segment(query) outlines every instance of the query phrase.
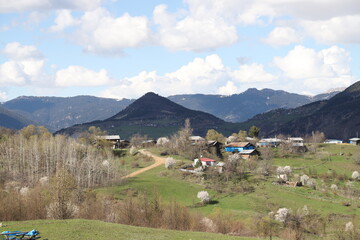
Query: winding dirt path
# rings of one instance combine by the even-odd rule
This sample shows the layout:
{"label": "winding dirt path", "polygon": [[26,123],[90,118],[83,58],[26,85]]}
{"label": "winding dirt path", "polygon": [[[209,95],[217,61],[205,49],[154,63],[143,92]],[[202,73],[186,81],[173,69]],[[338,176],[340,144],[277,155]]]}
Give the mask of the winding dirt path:
{"label": "winding dirt path", "polygon": [[155,161],[155,163],[151,165],[136,171],[129,174],[121,178],[127,178],[134,177],[144,172],[154,168],[165,164],[165,159],[166,158],[157,156],[146,150],[142,149],[143,150],[139,150],[140,153],[144,155],[146,155],[152,157]]}

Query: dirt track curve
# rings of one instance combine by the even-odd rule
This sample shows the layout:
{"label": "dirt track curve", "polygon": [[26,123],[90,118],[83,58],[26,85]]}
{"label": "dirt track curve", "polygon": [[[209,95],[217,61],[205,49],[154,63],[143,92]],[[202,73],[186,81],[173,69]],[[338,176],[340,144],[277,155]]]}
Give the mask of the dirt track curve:
{"label": "dirt track curve", "polygon": [[144,172],[154,168],[162,165],[165,164],[165,158],[157,156],[146,150],[142,149],[143,150],[139,150],[140,153],[144,155],[146,155],[152,157],[155,161],[155,163],[149,166],[136,171],[125,176],[122,178],[129,178],[134,177]]}

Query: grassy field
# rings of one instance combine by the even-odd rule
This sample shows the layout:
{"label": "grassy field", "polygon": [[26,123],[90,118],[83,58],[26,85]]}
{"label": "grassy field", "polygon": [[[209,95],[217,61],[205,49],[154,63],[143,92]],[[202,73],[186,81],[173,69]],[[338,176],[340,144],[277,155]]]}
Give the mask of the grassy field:
{"label": "grassy field", "polygon": [[[161,196],[162,200],[167,201],[174,199],[178,202],[186,206],[191,207],[199,200],[195,197],[198,191],[207,190],[217,203],[202,207],[194,208],[206,215],[211,214],[219,209],[232,214],[236,217],[244,219],[253,217],[257,214],[266,214],[271,211],[275,211],[281,207],[290,208],[296,210],[307,205],[310,211],[314,211],[324,216],[329,214],[350,215],[360,215],[360,201],[357,199],[351,199],[344,197],[335,191],[329,191],[331,184],[344,185],[344,181],[335,179],[328,182],[322,182],[318,180],[320,186],[326,190],[316,190],[306,187],[291,188],[272,184],[276,179],[271,177],[254,185],[256,191],[246,194],[236,193],[220,194],[205,188],[201,181],[197,183],[182,180],[176,170],[167,170],[163,167],[158,167],[129,180],[126,184],[108,188],[97,189],[96,191],[103,194],[110,194],[119,199],[123,199],[129,191],[133,193],[140,192],[146,192],[151,196],[155,190]],[[294,168],[299,168],[293,172],[299,175],[306,173],[310,168],[318,174],[322,174],[330,172],[334,170],[339,174],[344,174],[350,177],[352,172],[356,170],[360,171],[360,166],[355,164],[351,158],[359,152],[360,148],[356,146],[344,145],[320,145],[315,154],[311,154],[307,153],[303,156],[292,155],[285,158],[274,158],[274,165],[280,166],[289,165]],[[352,206],[344,206],[344,203],[350,203]],[[358,183],[356,181],[353,186],[358,187]]]}
{"label": "grassy field", "polygon": [[225,240],[238,239],[245,240],[256,239],[252,238],[235,237],[218,234],[196,232],[192,232],[168,230],[137,227],[91,220],[73,219],[71,220],[39,220],[19,222],[4,222],[1,231],[13,231],[17,230],[22,231],[29,231],[33,229],[40,231],[41,239],[58,240],[68,239],[85,240],[106,240],[110,239],[123,240],[152,240],[156,239],[158,240],[167,239],[177,240],[190,239],[194,240],[198,239],[219,240]]}

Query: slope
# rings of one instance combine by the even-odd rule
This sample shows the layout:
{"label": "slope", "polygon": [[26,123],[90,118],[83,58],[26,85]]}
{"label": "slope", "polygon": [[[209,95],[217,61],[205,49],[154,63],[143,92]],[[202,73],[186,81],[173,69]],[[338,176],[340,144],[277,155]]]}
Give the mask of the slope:
{"label": "slope", "polygon": [[90,96],[62,97],[38,97],[22,96],[4,103],[4,107],[17,112],[36,121],[52,130],[56,130],[74,125],[75,124],[97,120],[103,120],[113,115],[123,109],[130,104],[133,100],[124,99],[119,101],[114,99],[101,98]]}
{"label": "slope", "polygon": [[347,139],[356,135],[360,130],[360,82],[358,82],[341,92],[339,93],[329,100],[314,102],[294,109],[282,109],[274,110],[264,114],[260,114],[249,120],[241,124],[241,126],[256,125],[262,129],[261,134],[265,136],[275,135],[280,133],[290,135],[305,135],[317,130],[325,133],[327,137],[334,138]]}
{"label": "slope", "polygon": [[65,129],[60,130],[58,133],[71,135],[75,135],[87,129],[91,126],[97,126],[111,134],[121,134],[122,137],[128,137],[136,133],[145,134],[151,137],[156,137],[169,135],[175,132],[184,125],[185,119],[190,119],[191,126],[194,130],[194,134],[204,135],[208,129],[217,129],[223,132],[230,132],[237,128],[235,124],[228,123],[210,114],[204,112],[191,110],[184,107],[154,93],[147,93],[120,112],[112,117],[102,121],[96,121],[75,126]]}
{"label": "slope", "polygon": [[32,124],[36,124],[35,122],[19,114],[12,111],[10,111],[5,108],[1,106],[0,107],[0,126],[3,127],[14,129],[20,129],[27,126],[28,125]]}

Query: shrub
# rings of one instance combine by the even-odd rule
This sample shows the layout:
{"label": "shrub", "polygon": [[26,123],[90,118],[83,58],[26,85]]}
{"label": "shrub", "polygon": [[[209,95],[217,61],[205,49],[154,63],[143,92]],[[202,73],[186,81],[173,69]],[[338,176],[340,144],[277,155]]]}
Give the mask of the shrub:
{"label": "shrub", "polygon": [[352,179],[356,180],[359,179],[360,175],[358,171],[354,171],[352,174]]}
{"label": "shrub", "polygon": [[210,202],[211,200],[211,198],[208,192],[206,191],[200,191],[199,193],[198,191],[197,198],[199,198],[201,203],[204,204],[206,204]]}
{"label": "shrub", "polygon": [[279,221],[280,222],[285,222],[287,217],[289,213],[289,209],[285,208],[279,208],[277,212],[274,216],[275,220]]}
{"label": "shrub", "polygon": [[165,164],[165,168],[170,169],[171,169],[175,166],[176,162],[172,157],[168,157],[167,159],[166,157]]}

